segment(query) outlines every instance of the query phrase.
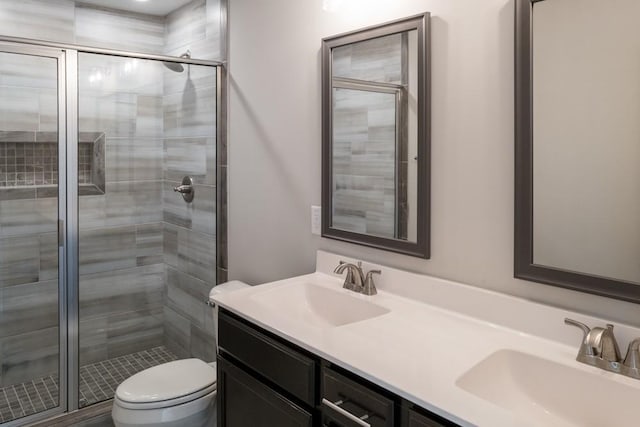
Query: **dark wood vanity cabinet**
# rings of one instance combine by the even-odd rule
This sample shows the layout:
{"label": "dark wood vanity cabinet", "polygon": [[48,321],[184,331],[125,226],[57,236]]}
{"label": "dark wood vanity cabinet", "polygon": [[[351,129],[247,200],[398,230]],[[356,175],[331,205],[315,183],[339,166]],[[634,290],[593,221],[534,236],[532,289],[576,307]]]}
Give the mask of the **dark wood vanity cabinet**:
{"label": "dark wood vanity cabinet", "polygon": [[326,361],[222,309],[218,318],[218,398],[218,427],[446,427],[454,425],[407,402],[390,392]]}
{"label": "dark wood vanity cabinet", "polygon": [[392,427],[396,425],[396,401],[395,396],[373,386],[366,385],[352,377],[347,377],[348,373],[338,371],[329,364],[323,363],[321,370],[321,410],[323,426],[334,427],[362,427],[364,422],[372,427]]}
{"label": "dark wood vanity cabinet", "polygon": [[289,400],[240,368],[219,356],[218,363],[218,425],[233,427],[313,427],[313,414]]}
{"label": "dark wood vanity cabinet", "polygon": [[218,412],[218,427],[312,427],[318,425],[314,422],[315,418],[317,362],[314,358],[295,349],[275,337],[239,318],[221,310],[218,319],[218,392],[217,396]]}
{"label": "dark wood vanity cabinet", "polygon": [[317,358],[284,342],[265,331],[261,330],[245,321],[221,310],[218,320],[218,339],[220,354],[241,365],[259,377],[263,377],[264,381],[280,390],[285,394],[309,406],[313,407],[316,403],[316,384]]}

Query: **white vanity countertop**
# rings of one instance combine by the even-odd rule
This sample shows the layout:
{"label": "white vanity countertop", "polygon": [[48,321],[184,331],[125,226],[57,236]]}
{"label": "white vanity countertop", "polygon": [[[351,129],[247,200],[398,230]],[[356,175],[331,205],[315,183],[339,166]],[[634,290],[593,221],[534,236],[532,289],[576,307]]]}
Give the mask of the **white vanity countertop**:
{"label": "white vanity countertop", "polygon": [[[378,295],[367,297],[340,288],[344,279],[330,272],[339,260],[347,258],[319,251],[315,273],[215,296],[213,300],[221,306],[291,342],[379,385],[422,407],[464,426],[572,426],[559,415],[550,414],[550,418],[533,420],[530,415],[516,407],[506,410],[465,390],[456,384],[459,378],[476,365],[495,352],[506,349],[525,353],[580,370],[594,372],[595,368],[578,363],[575,359],[581,338],[581,332],[562,323],[567,316],[594,326],[606,321],[457,283],[366,263],[362,268],[381,268],[383,272],[378,281]],[[272,310],[260,303],[260,295],[278,287],[301,285],[305,283],[337,289],[389,309],[389,313],[359,322],[328,328],[297,321],[291,314]],[[630,338],[640,335],[640,329],[616,325],[616,331],[623,353]],[[597,374],[640,390],[640,381],[598,370]]]}

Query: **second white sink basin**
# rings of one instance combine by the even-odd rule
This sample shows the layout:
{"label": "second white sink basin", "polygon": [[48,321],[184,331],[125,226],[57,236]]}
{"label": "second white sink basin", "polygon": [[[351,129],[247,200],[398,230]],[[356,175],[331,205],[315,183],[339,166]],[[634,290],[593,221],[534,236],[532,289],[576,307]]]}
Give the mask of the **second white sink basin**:
{"label": "second white sink basin", "polygon": [[332,289],[310,283],[299,283],[294,285],[285,286],[258,293],[250,297],[264,308],[275,311],[281,316],[285,316],[295,321],[318,327],[336,327],[376,317],[387,313],[391,310],[366,300],[357,294],[350,295],[350,291],[342,291],[342,289]]}
{"label": "second white sink basin", "polygon": [[640,414],[638,407],[640,400],[640,389],[611,379],[614,374],[599,371],[589,372],[516,351],[508,350],[501,350],[494,353],[468,371],[456,381],[457,386],[477,396],[522,416],[526,419],[539,421],[535,425],[554,426],[609,427],[638,425]]}

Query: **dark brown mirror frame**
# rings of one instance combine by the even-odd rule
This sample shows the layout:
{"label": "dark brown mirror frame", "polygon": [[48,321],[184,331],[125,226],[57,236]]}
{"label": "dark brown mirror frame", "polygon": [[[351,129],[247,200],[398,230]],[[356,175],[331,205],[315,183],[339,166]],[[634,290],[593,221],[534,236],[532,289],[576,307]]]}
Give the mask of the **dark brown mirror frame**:
{"label": "dark brown mirror frame", "polygon": [[[322,39],[322,236],[330,238],[427,259],[430,257],[430,128],[431,124],[430,103],[430,73],[429,12],[419,15]],[[415,242],[357,233],[338,229],[332,227],[332,137],[332,49],[340,46],[417,29],[418,65],[418,130],[417,237]]]}
{"label": "dark brown mirror frame", "polygon": [[515,7],[515,185],[514,274],[516,278],[547,284],[569,289],[632,302],[640,303],[640,284],[534,264],[533,259],[533,117],[532,104],[533,100],[532,49],[533,38],[532,29],[533,4],[544,0],[516,0]]}

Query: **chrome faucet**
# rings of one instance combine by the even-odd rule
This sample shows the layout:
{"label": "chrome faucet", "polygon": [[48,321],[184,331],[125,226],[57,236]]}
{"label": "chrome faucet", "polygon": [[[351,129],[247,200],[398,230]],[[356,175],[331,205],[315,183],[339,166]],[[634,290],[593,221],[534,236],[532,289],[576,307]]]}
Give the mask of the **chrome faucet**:
{"label": "chrome faucet", "polygon": [[362,263],[357,261],[357,265],[340,261],[340,264],[334,269],[334,273],[341,274],[347,269],[347,272],[343,286],[343,288],[367,295],[375,295],[377,292],[373,278],[373,274],[381,274],[381,270],[371,270],[365,275],[362,269]]}
{"label": "chrome faucet", "polygon": [[343,286],[343,288],[359,292],[363,286],[364,280],[363,273],[361,267],[362,263],[358,261],[357,265],[340,261],[340,264],[334,269],[334,273],[342,274],[346,268],[347,272]]}
{"label": "chrome faucet", "polygon": [[182,180],[181,185],[173,187],[173,191],[182,194],[183,199],[188,203],[190,203],[193,201],[195,194],[195,190],[193,178],[189,176],[184,176]]}
{"label": "chrome faucet", "polygon": [[633,340],[629,345],[627,353],[624,362],[621,357],[617,341],[613,332],[614,325],[607,324],[606,328],[596,327],[591,329],[586,325],[580,322],[567,318],[565,318],[565,324],[578,327],[583,331],[583,338],[576,359],[579,362],[598,367],[604,370],[624,375],[636,379],[640,379],[640,338]]}

